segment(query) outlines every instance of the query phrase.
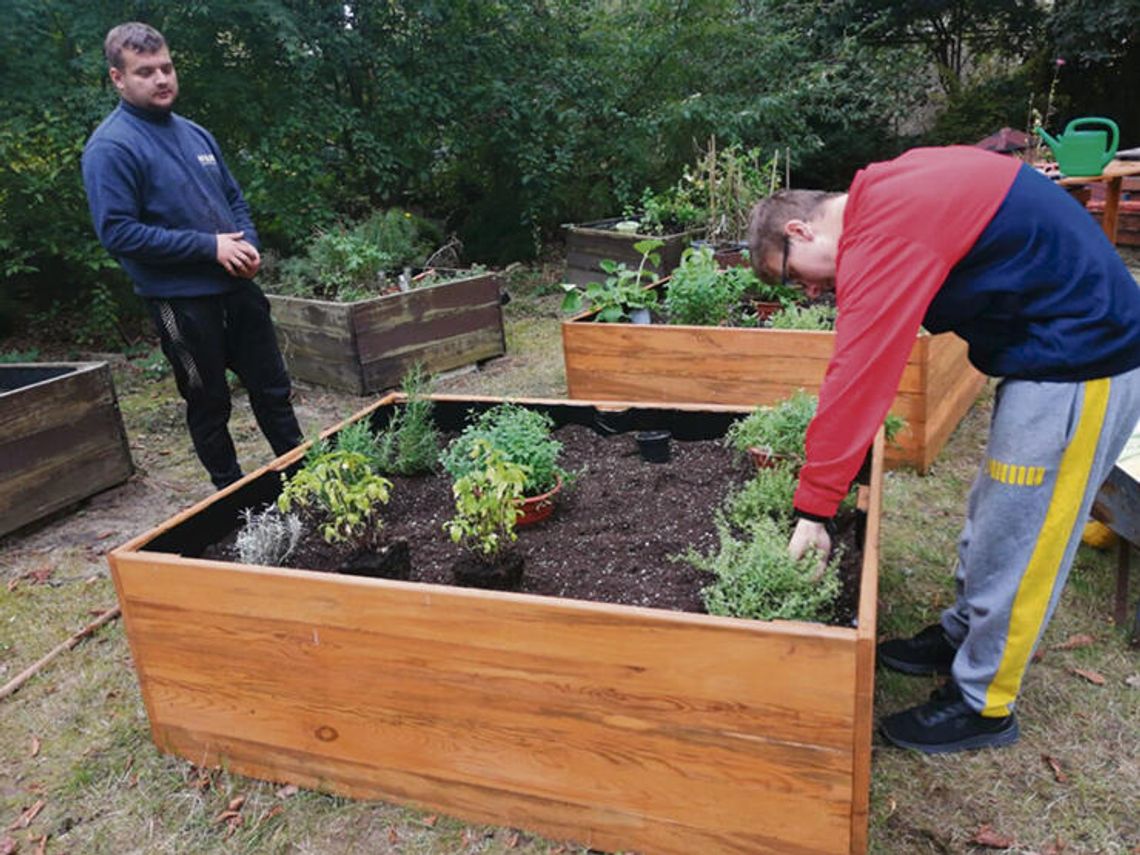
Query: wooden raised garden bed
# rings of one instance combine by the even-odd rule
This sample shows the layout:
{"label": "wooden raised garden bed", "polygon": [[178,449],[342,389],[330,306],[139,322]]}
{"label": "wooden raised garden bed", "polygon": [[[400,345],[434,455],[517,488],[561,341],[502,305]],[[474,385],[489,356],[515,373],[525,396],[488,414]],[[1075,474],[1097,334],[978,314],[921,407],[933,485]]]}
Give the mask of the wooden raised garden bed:
{"label": "wooden raised garden bed", "polygon": [[482,273],[466,278],[349,303],[273,295],[268,295],[280,345],[293,378],[361,395],[398,386],[405,372],[417,361],[431,374],[502,355],[506,352],[501,303],[501,277],[495,273]]}
{"label": "wooden raised garden bed", "polygon": [[[753,407],[782,400],[798,389],[817,394],[834,347],[834,332],[670,325],[595,324],[590,313],[583,313],[561,324],[568,394],[573,399],[705,403]],[[890,411],[906,419],[907,426],[886,449],[886,463],[892,466],[907,464],[925,473],[984,385],[985,377],[968,363],[966,342],[951,333],[933,336],[922,332],[917,336]]]}
{"label": "wooden raised garden bed", "polygon": [[[599,848],[665,853],[862,852],[866,846],[882,468],[880,436],[865,468],[863,541],[855,626],[744,620],[653,608],[246,565],[194,557],[236,527],[241,509],[271,501],[279,491],[279,472],[301,458],[300,448],[112,552],[110,561],[153,737],[160,750],[239,773],[358,797],[390,800],[481,822],[517,827]],[[720,438],[740,409],[656,405],[632,408],[628,428],[665,427],[678,441]],[[589,402],[526,401],[574,430],[595,424],[597,409]],[[456,430],[475,399],[436,397],[435,419],[443,429]],[[393,394],[359,415],[384,424],[400,397]],[[627,454],[631,436],[609,437]]]}
{"label": "wooden raised garden bed", "polygon": [[0,503],[0,536],[129,479],[133,466],[108,364],[100,363],[41,363],[0,365]]}
{"label": "wooden raised garden bed", "polygon": [[634,244],[650,238],[662,240],[664,244],[656,251],[660,256],[660,264],[656,266],[647,264],[645,268],[663,276],[670,272],[679,264],[682,251],[689,246],[693,238],[701,236],[702,230],[698,229],[664,236],[652,236],[616,231],[612,227],[620,218],[567,226],[565,282],[581,286],[600,279],[606,275],[600,267],[601,260],[610,259],[636,269],[643,256],[634,248]]}

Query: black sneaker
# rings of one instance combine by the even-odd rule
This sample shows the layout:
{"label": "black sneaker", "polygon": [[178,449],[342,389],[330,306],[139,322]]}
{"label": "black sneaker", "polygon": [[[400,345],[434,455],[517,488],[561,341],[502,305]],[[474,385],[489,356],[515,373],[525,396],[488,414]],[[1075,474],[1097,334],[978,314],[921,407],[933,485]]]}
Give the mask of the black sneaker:
{"label": "black sneaker", "polygon": [[999,747],[1012,744],[1019,739],[1019,728],[1014,714],[1001,718],[983,717],[966,704],[957,685],[951,682],[933,692],[929,702],[884,718],[880,724],[880,733],[895,746],[914,749],[930,755],[991,747]]}
{"label": "black sneaker", "polygon": [[878,662],[894,670],[911,675],[950,675],[951,666],[957,650],[949,641],[939,623],[924,629],[910,639],[892,639],[879,644],[877,650]]}

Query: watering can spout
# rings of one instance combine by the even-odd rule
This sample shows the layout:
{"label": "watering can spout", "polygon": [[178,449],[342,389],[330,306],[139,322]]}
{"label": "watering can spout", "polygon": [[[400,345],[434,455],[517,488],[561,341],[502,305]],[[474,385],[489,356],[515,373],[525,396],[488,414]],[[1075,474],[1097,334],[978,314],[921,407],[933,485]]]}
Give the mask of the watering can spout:
{"label": "watering can spout", "polygon": [[1056,148],[1059,144],[1059,141],[1054,137],[1047,133],[1043,127],[1037,126],[1034,130],[1055,153]]}

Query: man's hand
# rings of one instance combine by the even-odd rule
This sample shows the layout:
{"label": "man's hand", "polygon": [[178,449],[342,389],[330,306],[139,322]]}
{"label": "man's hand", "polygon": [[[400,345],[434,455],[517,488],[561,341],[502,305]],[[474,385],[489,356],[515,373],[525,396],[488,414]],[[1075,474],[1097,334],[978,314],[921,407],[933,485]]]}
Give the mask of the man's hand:
{"label": "man's hand", "polygon": [[219,233],[216,237],[217,246],[216,253],[216,258],[219,264],[232,276],[249,279],[253,278],[259,270],[261,261],[259,252],[253,245],[243,239],[244,231],[234,233]]}
{"label": "man's hand", "polygon": [[789,543],[788,551],[793,558],[798,560],[810,549],[818,549],[819,559],[817,568],[812,577],[813,582],[820,579],[825,571],[831,548],[831,539],[824,523],[799,517]]}

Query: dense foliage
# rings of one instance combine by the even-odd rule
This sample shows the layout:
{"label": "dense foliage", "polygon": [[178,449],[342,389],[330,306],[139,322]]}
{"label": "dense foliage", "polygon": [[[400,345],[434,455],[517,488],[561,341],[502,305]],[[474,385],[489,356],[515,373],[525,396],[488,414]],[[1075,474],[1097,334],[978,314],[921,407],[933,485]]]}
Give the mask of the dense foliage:
{"label": "dense foliage", "polygon": [[[779,0],[362,0],[346,4],[293,0],[215,0],[163,4],[137,0],[6,0],[0,56],[0,327],[64,300],[86,311],[98,284],[104,305],[122,312],[133,302],[122,275],[93,239],[78,169],[83,142],[117,100],[100,51],[107,28],[129,18],[147,20],[168,35],[181,80],[179,111],[213,131],[246,192],[265,245],[287,257],[342,222],[357,222],[378,208],[409,207],[461,238],[470,260],[500,263],[525,257],[559,233],[560,223],[610,216],[675,183],[710,138],[758,151],[765,160],[779,151],[790,154],[791,185],[841,187],[862,163],[892,155],[920,138],[940,112],[953,114],[928,139],[969,143],[1001,124],[1022,127],[1030,96],[1044,94],[1060,50],[1070,58],[1058,95],[1076,113],[1113,108],[1128,141],[1140,130],[1136,107],[1115,82],[1137,67],[1138,0],[976,3],[786,2]],[[107,317],[88,337],[130,338]]]}

